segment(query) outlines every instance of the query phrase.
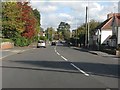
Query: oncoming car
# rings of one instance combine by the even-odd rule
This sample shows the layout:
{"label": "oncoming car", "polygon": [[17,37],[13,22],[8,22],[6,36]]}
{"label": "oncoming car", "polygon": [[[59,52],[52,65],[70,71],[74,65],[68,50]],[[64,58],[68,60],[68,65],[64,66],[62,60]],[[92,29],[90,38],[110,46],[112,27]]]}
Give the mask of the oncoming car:
{"label": "oncoming car", "polygon": [[52,41],[51,44],[51,46],[56,46],[56,42],[54,41]]}
{"label": "oncoming car", "polygon": [[46,48],[46,44],[44,40],[39,40],[37,44],[37,48],[42,48],[40,47]]}

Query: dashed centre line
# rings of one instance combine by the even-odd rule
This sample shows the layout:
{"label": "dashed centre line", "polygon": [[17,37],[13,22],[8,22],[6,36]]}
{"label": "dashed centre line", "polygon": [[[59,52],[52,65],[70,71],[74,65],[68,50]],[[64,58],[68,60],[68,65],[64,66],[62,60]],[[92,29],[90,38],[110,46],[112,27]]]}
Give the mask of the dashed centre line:
{"label": "dashed centre line", "polygon": [[56,53],[59,55],[60,55],[58,52]]}
{"label": "dashed centre line", "polygon": [[72,63],[71,64],[74,68],[75,66],[75,68],[86,76],[89,76],[89,74],[88,74],[82,70]]}
{"label": "dashed centre line", "polygon": [[[71,63],[69,64],[71,65],[75,68],[86,76],[89,76],[89,74],[88,74],[76,66],[75,64]],[[57,55],[62,56],[60,57],[66,61],[68,61],[68,59],[67,59],[63,56],[59,54],[61,53],[57,52],[56,47],[54,49],[57,54]]]}
{"label": "dashed centre line", "polygon": [[65,57],[61,56],[61,58],[62,58],[66,61],[68,61]]}

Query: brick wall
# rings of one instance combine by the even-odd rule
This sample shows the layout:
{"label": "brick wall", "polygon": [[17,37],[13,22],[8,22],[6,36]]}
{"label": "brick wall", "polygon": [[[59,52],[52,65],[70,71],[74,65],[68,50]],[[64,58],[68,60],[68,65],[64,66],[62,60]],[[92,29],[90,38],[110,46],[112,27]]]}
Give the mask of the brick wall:
{"label": "brick wall", "polygon": [[7,42],[3,42],[2,44],[1,42],[0,49],[6,49],[13,48],[14,47],[14,43]]}

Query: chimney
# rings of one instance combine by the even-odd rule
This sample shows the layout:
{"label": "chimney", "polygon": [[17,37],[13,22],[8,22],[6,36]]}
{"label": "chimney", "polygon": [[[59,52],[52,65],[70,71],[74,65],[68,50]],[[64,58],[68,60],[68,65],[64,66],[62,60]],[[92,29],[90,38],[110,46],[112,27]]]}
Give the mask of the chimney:
{"label": "chimney", "polygon": [[107,16],[107,19],[111,18],[112,16],[113,18],[113,13],[109,13]]}

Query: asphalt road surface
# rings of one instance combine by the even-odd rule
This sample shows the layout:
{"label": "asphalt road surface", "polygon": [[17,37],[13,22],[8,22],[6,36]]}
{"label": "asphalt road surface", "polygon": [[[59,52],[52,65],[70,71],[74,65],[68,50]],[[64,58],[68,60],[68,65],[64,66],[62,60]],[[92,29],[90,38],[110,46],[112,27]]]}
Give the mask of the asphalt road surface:
{"label": "asphalt road surface", "polygon": [[47,46],[47,48],[35,48],[9,56],[3,59],[1,69],[2,67],[2,87],[5,88],[105,88],[109,90],[113,90],[108,88],[118,88],[118,65],[118,59],[114,59],[110,57],[103,57],[95,55],[93,55],[81,49],[79,50],[63,46]]}

